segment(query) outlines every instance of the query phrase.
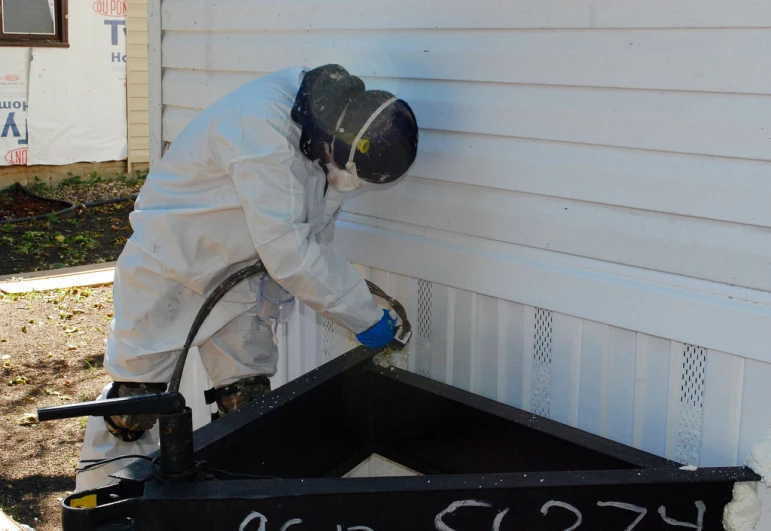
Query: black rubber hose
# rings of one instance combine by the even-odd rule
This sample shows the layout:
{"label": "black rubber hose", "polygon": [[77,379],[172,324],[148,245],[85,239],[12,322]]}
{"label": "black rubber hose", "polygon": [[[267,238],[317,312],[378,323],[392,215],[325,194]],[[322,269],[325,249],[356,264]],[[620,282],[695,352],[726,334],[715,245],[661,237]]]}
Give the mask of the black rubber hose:
{"label": "black rubber hose", "polygon": [[138,196],[134,195],[95,201],[86,203],[73,204],[69,201],[47,198],[25,191],[31,196],[53,202],[66,203],[72,205],[62,210],[33,216],[21,218],[15,218],[4,220],[0,220],[0,224],[5,223],[12,224],[43,219],[47,218],[53,215],[60,218],[65,219],[75,214],[83,208],[88,208],[135,200]]}
{"label": "black rubber hose", "polygon": [[[178,392],[188,352],[198,332],[204,321],[214,307],[228,291],[244,280],[256,274],[267,271],[260,261],[232,274],[221,283],[217,287],[207,298],[197,314],[173,371],[167,390],[168,394]],[[411,330],[411,326],[408,320],[406,311],[402,304],[387,294],[380,288],[370,281],[366,281],[369,289],[372,294],[384,299],[399,316],[402,321],[402,338],[407,337]]]}
{"label": "black rubber hose", "polygon": [[18,183],[13,183],[15,184],[3,191],[13,191],[53,204],[57,204],[65,207],[62,210],[20,218],[13,218],[0,220],[0,224],[12,224],[43,219],[54,216],[64,219],[68,218],[76,214],[77,205],[70,201],[45,197],[36,194]]}
{"label": "black rubber hose", "polygon": [[407,312],[401,303],[384,292],[383,290],[373,283],[367,280],[366,282],[371,293],[385,300],[402,320],[402,338],[408,337],[408,336],[411,331],[411,325],[407,317]]}
{"label": "black rubber hose", "polygon": [[12,224],[45,219],[54,216],[63,219],[67,219],[76,213],[77,206],[71,206],[63,210],[21,218],[15,218],[0,220],[0,224]]}
{"label": "black rubber hose", "polygon": [[167,392],[171,393],[178,392],[188,352],[191,346],[193,341],[205,319],[214,307],[227,292],[241,282],[251,276],[266,271],[261,262],[257,263],[246,267],[234,273],[228,277],[209,295],[200,309],[192,325],[185,343],[173,371]]}

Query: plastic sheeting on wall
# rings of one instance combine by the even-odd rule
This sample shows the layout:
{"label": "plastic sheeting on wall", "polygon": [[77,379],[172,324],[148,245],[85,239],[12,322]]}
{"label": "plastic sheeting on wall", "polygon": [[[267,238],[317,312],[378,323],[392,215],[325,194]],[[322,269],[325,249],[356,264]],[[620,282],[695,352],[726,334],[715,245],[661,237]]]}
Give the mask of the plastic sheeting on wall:
{"label": "plastic sheeting on wall", "polygon": [[29,102],[29,131],[30,135],[29,164],[62,164],[126,159],[127,153],[126,95],[126,77],[125,2],[121,0],[98,0],[94,2],[71,2],[69,6],[69,32],[70,46],[69,50],[38,48],[33,50],[30,71]]}
{"label": "plastic sheeting on wall", "polygon": [[0,50],[1,61],[0,65],[0,165],[27,165],[28,152],[27,115],[28,102],[29,50],[24,48],[5,48]]}
{"label": "plastic sheeting on wall", "polygon": [[63,165],[78,162],[97,162],[127,159],[125,0],[97,0],[84,2],[69,2],[69,48],[0,48],[0,119],[9,129],[0,139],[0,165],[25,164]]}

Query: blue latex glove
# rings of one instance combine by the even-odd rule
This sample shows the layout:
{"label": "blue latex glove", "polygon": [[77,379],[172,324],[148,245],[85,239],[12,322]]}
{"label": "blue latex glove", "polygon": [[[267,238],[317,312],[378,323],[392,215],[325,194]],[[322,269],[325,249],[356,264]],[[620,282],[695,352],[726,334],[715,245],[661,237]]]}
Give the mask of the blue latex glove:
{"label": "blue latex glove", "polygon": [[384,310],[384,314],[380,321],[371,328],[361,333],[356,336],[357,340],[364,346],[375,349],[384,347],[394,339],[396,324],[397,321],[391,317],[389,310]]}

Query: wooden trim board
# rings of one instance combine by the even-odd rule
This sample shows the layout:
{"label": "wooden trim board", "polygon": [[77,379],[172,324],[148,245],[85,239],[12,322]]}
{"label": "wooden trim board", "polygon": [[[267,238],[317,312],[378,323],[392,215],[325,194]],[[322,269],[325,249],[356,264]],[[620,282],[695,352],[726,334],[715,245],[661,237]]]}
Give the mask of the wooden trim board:
{"label": "wooden trim board", "polygon": [[11,294],[16,293],[23,293],[33,291],[41,291],[108,284],[113,283],[115,262],[108,263],[73,267],[54,270],[0,276],[0,292]]}

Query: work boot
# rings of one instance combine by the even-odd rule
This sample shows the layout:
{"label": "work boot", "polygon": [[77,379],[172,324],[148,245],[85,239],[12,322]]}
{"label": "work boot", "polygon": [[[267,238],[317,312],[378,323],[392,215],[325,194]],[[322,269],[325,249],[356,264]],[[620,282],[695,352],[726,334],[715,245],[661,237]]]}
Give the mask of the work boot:
{"label": "work boot", "polygon": [[[138,415],[116,415],[103,417],[108,431],[121,440],[131,442],[140,438],[144,432],[152,428],[158,420],[158,414],[142,414]],[[168,385],[164,383],[148,383],[114,382],[107,394],[107,398],[118,398],[149,395],[163,393]]]}
{"label": "work boot", "polygon": [[206,403],[210,404],[216,401],[218,410],[218,416],[222,416],[232,412],[263,396],[271,391],[271,386],[269,378],[263,375],[258,375],[240,379],[233,383],[219,388],[212,388],[205,392]]}

